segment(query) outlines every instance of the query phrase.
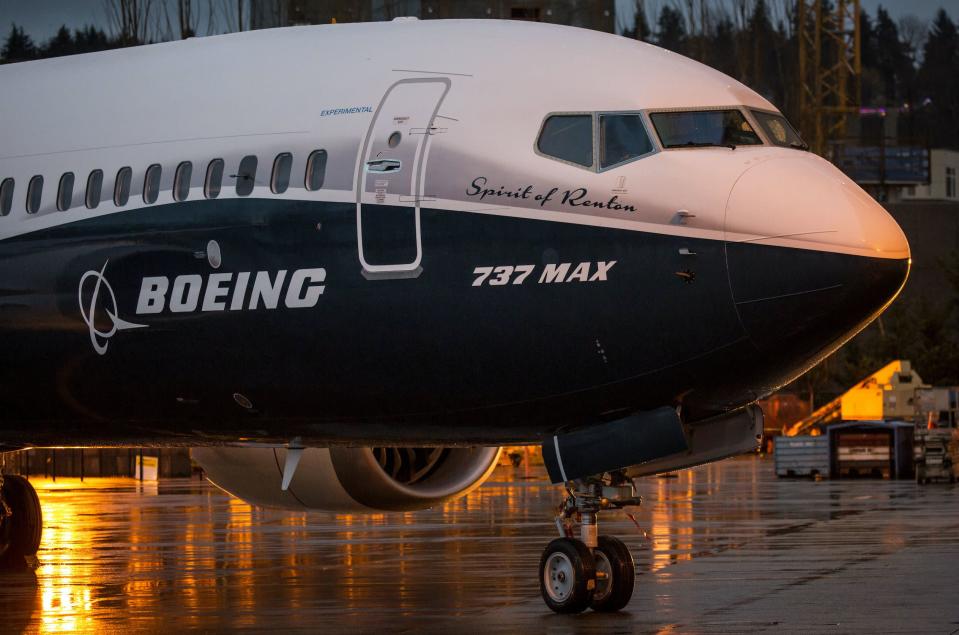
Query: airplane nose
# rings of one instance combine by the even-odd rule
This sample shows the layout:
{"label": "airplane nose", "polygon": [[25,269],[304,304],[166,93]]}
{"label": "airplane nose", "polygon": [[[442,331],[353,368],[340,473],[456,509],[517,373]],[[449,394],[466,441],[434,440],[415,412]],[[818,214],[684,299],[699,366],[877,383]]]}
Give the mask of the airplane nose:
{"label": "airplane nose", "polygon": [[727,204],[725,225],[727,256],[732,294],[744,327],[758,348],[780,354],[811,358],[851,337],[889,305],[904,286],[910,266],[909,244],[897,223],[879,204],[831,164],[812,153],[763,161],[744,172],[734,186]]}

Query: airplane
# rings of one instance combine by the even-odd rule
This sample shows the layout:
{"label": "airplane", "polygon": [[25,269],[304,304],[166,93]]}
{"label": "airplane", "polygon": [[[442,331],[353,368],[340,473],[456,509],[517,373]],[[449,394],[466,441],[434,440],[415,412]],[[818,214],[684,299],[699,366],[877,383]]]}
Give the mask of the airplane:
{"label": "airplane", "polygon": [[[293,27],[186,40],[0,67],[4,96],[0,126],[0,448],[186,446],[214,484],[255,505],[355,513],[421,510],[464,495],[489,478],[504,444],[541,445],[550,482],[566,484],[566,498],[538,570],[542,598],[554,612],[616,611],[628,605],[635,582],[634,560],[621,540],[598,533],[598,513],[639,503],[632,480],[755,450],[763,427],[756,401],[802,375],[875,319],[900,293],[912,262],[906,237],[888,213],[837,168],[812,152],[772,102],[710,67],[646,43],[582,29],[526,22],[405,19],[390,22]],[[43,519],[36,493],[24,478],[4,475],[0,511],[0,544],[8,564],[38,553]]]}

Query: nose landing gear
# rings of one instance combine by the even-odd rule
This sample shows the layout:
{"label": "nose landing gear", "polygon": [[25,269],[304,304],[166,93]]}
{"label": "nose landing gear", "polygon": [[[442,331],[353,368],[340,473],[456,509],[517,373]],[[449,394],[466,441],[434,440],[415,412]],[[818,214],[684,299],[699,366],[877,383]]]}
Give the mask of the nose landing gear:
{"label": "nose landing gear", "polygon": [[23,477],[16,475],[0,475],[0,568],[20,568],[26,565],[26,559],[35,556],[39,548],[42,529],[42,515],[39,499],[33,486]]}
{"label": "nose landing gear", "polygon": [[[620,471],[607,476],[573,481],[555,521],[561,537],[551,541],[544,551],[540,561],[540,589],[545,603],[556,613],[578,613],[590,608],[598,612],[612,612],[620,610],[628,604],[634,588],[635,574],[634,562],[626,545],[616,537],[598,535],[598,513],[602,510],[638,506],[641,502],[631,481]],[[580,539],[574,538],[574,523],[577,519],[580,524]]]}

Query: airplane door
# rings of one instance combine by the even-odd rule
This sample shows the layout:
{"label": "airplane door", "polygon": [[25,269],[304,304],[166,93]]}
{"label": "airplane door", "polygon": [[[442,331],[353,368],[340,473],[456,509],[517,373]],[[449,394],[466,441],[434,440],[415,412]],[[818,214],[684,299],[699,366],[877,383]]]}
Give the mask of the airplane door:
{"label": "airplane door", "polygon": [[424,197],[423,187],[426,163],[434,118],[450,86],[447,78],[401,80],[390,87],[379,104],[367,134],[357,170],[357,227],[358,255],[365,277],[417,277],[421,271],[422,247],[420,205]]}

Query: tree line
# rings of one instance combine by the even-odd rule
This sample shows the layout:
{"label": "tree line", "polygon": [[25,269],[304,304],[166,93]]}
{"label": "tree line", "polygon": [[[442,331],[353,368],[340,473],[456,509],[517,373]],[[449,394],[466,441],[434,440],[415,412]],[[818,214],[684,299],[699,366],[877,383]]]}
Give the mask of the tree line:
{"label": "tree line", "polygon": [[[672,0],[662,3],[657,12],[649,11],[645,0],[636,0],[634,24],[623,35],[652,43],[703,62],[747,84],[782,109],[793,122],[799,122],[798,33],[797,0]],[[862,73],[862,105],[899,109],[898,137],[921,142],[934,141],[937,146],[959,147],[959,38],[956,25],[945,10],[941,8],[930,25],[910,14],[895,21],[881,5],[873,16],[864,10],[860,14]],[[12,25],[0,53],[0,63],[18,62],[196,36],[202,22],[208,32],[247,30],[255,4],[250,0],[212,0],[202,3],[192,0],[102,0],[110,28],[85,27],[72,30],[64,26],[50,39],[38,45],[20,26]],[[823,13],[833,10],[833,0],[824,0]]]}
{"label": "tree line", "polygon": [[89,25],[72,30],[63,24],[53,37],[39,44],[18,25],[12,24],[0,51],[0,64],[20,62],[107,50],[198,36],[203,29],[205,35],[248,30],[252,0],[101,0],[108,27],[104,29]]}
{"label": "tree line", "polygon": [[[793,0],[732,0],[728,2],[685,0],[664,4],[655,16],[647,11],[644,0],[637,0],[635,23],[626,35],[652,43],[698,60],[743,82],[781,108],[792,121],[799,122],[799,55],[797,3]],[[875,14],[860,11],[862,105],[899,109],[898,137],[921,143],[932,142],[938,147],[959,147],[959,38],[955,22],[942,7],[929,24],[910,14],[896,20],[880,5]],[[834,2],[824,0],[823,13],[834,10]]]}

